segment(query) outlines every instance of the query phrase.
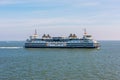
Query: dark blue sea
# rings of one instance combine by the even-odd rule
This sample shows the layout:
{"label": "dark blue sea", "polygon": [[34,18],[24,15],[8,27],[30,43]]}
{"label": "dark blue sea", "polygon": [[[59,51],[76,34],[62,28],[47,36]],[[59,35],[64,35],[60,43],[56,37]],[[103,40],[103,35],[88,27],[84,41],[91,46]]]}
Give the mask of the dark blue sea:
{"label": "dark blue sea", "polygon": [[52,48],[53,49],[48,48],[44,49],[26,49],[22,46],[24,46],[24,42],[20,41],[1,41],[0,44],[0,80],[120,80],[120,41],[100,41],[101,45],[102,46],[98,49],[73,49],[75,48],[70,49]]}

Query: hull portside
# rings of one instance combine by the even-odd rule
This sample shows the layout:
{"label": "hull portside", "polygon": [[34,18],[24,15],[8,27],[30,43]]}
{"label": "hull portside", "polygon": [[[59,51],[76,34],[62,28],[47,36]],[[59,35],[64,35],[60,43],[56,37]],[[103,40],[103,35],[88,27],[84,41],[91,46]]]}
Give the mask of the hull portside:
{"label": "hull portside", "polygon": [[61,45],[54,45],[50,46],[45,43],[25,43],[25,46],[23,47],[28,48],[98,48],[99,46],[99,44],[97,43],[86,43],[82,44],[84,43],[74,44],[68,44],[60,46]]}

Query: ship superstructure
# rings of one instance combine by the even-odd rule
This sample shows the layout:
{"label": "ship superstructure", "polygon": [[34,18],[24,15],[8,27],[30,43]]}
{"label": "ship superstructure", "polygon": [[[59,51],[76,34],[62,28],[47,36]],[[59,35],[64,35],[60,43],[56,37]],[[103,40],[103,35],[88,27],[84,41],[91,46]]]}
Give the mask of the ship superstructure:
{"label": "ship superstructure", "polygon": [[95,48],[99,47],[99,42],[93,39],[92,40],[92,36],[87,34],[86,31],[87,30],[84,30],[84,34],[82,38],[78,38],[75,34],[71,34],[67,37],[51,37],[48,33],[47,35],[45,34],[40,38],[38,37],[37,32],[35,29],[35,34],[31,36],[30,37],[30,38],[26,40],[25,44],[25,48]]}

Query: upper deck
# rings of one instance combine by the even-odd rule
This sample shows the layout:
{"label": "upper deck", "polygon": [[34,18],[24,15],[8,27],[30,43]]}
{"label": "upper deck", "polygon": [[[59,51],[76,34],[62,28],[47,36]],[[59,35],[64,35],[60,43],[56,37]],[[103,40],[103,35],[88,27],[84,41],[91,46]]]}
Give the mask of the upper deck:
{"label": "upper deck", "polygon": [[76,35],[77,34],[70,34],[69,36],[65,37],[51,37],[48,33],[47,35],[45,34],[40,38],[37,33],[36,29],[35,32],[32,36],[30,36],[29,40],[28,38],[26,42],[28,43],[32,42],[30,43],[40,43],[53,42],[60,42],[73,43],[93,43],[98,41],[93,40],[91,35],[89,35],[85,32],[87,31],[85,29],[84,34],[82,38],[78,38]]}

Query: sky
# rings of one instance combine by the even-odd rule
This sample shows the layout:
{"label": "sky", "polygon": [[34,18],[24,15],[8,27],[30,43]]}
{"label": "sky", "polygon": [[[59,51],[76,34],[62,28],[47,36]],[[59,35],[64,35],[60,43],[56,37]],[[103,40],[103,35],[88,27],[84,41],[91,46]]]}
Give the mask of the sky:
{"label": "sky", "polygon": [[35,28],[40,37],[44,34],[49,34],[52,36],[69,36],[70,33],[75,33],[78,37],[82,37],[84,28],[86,28],[87,32],[87,33],[92,35],[94,39],[99,40],[120,40],[120,0],[0,0],[0,41],[13,41],[18,40],[16,41],[26,40],[30,35],[34,34]]}

